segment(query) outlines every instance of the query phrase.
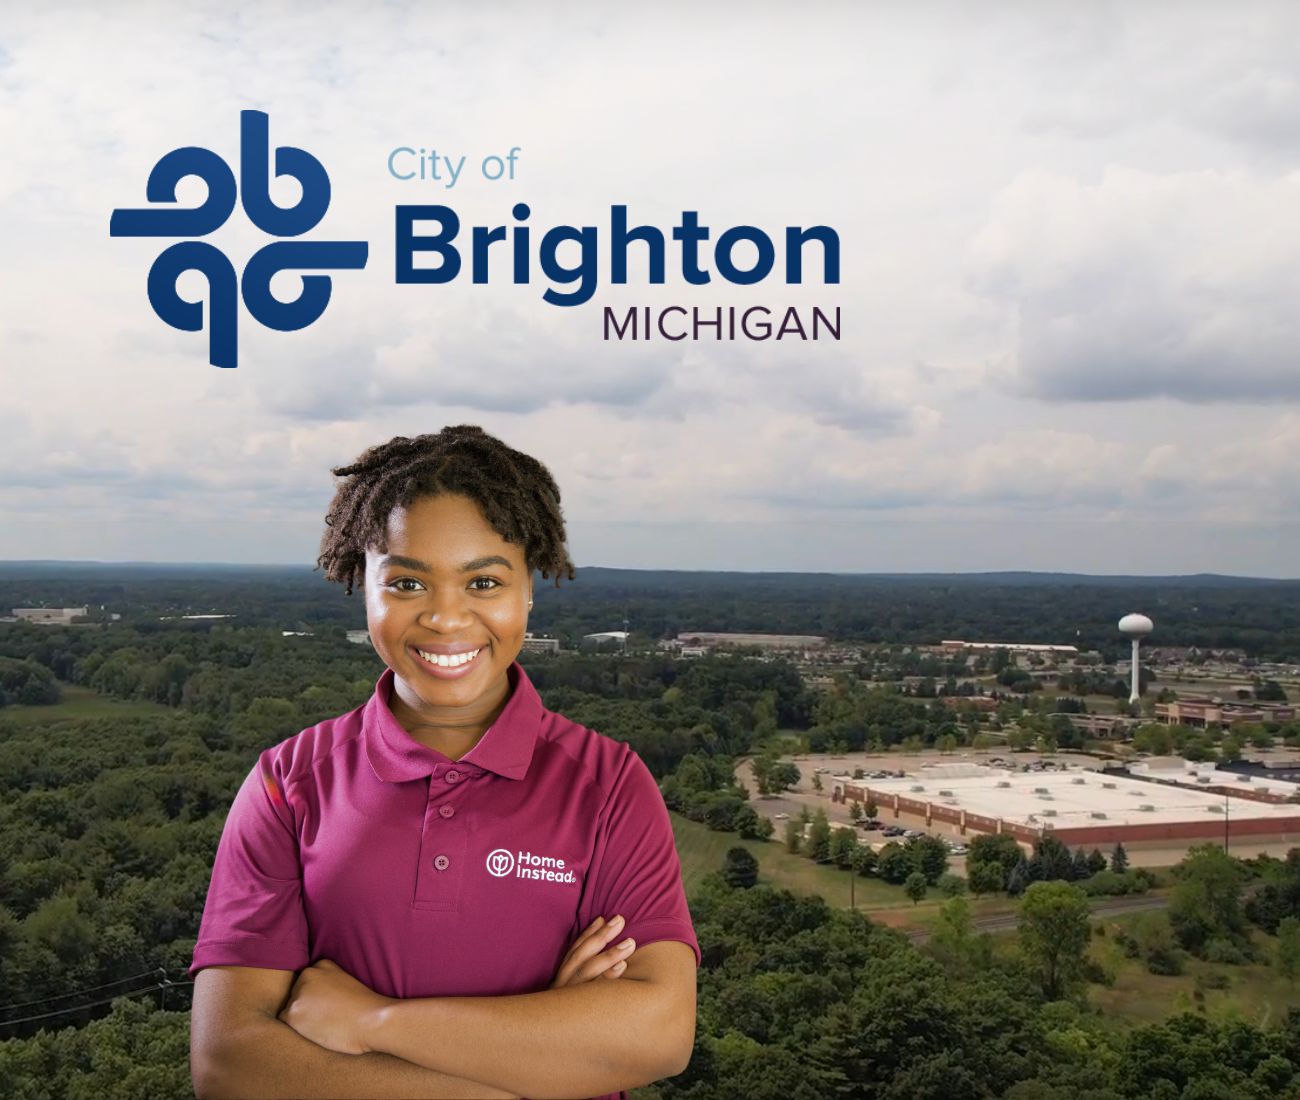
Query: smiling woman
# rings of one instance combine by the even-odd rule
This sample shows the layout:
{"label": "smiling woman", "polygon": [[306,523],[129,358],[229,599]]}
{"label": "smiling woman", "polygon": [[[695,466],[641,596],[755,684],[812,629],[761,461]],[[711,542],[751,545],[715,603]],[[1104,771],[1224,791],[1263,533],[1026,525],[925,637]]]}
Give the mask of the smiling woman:
{"label": "smiling woman", "polygon": [[433,435],[393,439],[333,472],[343,479],[328,512],[319,563],[328,579],[363,589],[371,641],[387,667],[368,703],[264,750],[235,799],[220,842],[191,972],[196,976],[190,1060],[198,1096],[613,1096],[684,1069],[695,1032],[695,973],[700,960],[666,808],[647,767],[631,749],[546,709],[518,660],[533,599],[533,575],[572,579],[558,489],[546,468],[474,426],[457,426]]}

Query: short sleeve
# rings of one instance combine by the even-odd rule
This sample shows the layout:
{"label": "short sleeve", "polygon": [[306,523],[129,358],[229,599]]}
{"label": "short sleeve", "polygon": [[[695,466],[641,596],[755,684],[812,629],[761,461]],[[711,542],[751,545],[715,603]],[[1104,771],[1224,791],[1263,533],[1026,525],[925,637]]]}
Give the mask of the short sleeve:
{"label": "short sleeve", "polygon": [[302,898],[301,862],[292,812],[269,749],[253,767],[234,799],[220,839],[189,976],[193,977],[203,967],[218,965],[244,966],[298,971],[309,963],[309,938]]}
{"label": "short sleeve", "polygon": [[690,945],[699,966],[701,957],[682,882],[681,870],[667,808],[654,778],[640,757],[630,749],[602,813],[580,913],[580,927],[585,927],[600,915],[609,919],[621,913],[625,919],[624,932],[640,946],[660,940],[677,939]]}

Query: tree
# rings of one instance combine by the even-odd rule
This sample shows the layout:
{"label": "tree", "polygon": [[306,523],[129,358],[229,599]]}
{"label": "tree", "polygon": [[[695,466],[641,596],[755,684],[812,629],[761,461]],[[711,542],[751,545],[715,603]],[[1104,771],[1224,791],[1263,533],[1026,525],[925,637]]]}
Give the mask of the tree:
{"label": "tree", "polygon": [[1117,842],[1112,852],[1110,868],[1114,872],[1122,874],[1128,869],[1129,862],[1127,853],[1122,843]]}
{"label": "tree", "polygon": [[868,796],[865,809],[865,814],[868,819],[875,819],[878,815],[878,807],[873,797]]}
{"label": "tree", "polygon": [[1289,915],[1278,924],[1278,942],[1276,955],[1278,971],[1293,985],[1300,970],[1300,919]]}
{"label": "tree", "polygon": [[925,898],[929,884],[925,875],[917,871],[908,875],[904,882],[904,888],[905,892],[915,905]]}
{"label": "tree", "polygon": [[1020,860],[1006,877],[1006,889],[1009,896],[1020,897],[1031,883],[1028,861],[1022,856]]}
{"label": "tree", "polygon": [[1075,881],[1080,881],[1091,876],[1092,872],[1087,854],[1080,848],[1073,853],[1070,880]]}
{"label": "tree", "polygon": [[733,888],[747,889],[757,884],[759,864],[757,860],[749,850],[741,846],[736,846],[729,849],[726,853],[722,870],[723,879]]}
{"label": "tree", "polygon": [[851,864],[853,873],[864,877],[875,870],[877,861],[876,851],[867,845],[861,844],[853,851]]}
{"label": "tree", "polygon": [[1106,857],[1102,854],[1098,848],[1094,848],[1087,858],[1088,872],[1090,876],[1101,872],[1107,870],[1107,862]]}
{"label": "tree", "polygon": [[811,829],[809,833],[806,854],[817,863],[829,862],[831,855],[830,843],[831,837],[831,828],[824,809],[818,808],[813,818]]}
{"label": "tree", "polygon": [[971,892],[978,895],[1000,892],[1005,886],[1005,873],[1001,864],[994,861],[974,864],[967,863],[968,882]]}
{"label": "tree", "polygon": [[1089,912],[1087,897],[1079,887],[1063,882],[1038,882],[1025,889],[1019,917],[1020,948],[1026,959],[1037,974],[1044,996],[1051,1000],[1061,999],[1077,981],[1081,974],[1090,933],[1088,920]]}
{"label": "tree", "polygon": [[802,844],[802,824],[797,818],[787,820],[785,828],[785,845],[788,852],[796,855],[800,853]]}
{"label": "tree", "polygon": [[1174,870],[1178,881],[1171,893],[1168,911],[1171,923],[1182,946],[1198,956],[1204,956],[1210,944],[1216,941],[1240,951],[1248,950],[1246,924],[1241,904],[1243,869],[1242,864],[1214,844],[1201,844],[1190,849],[1188,855]]}
{"label": "tree", "polygon": [[822,780],[820,774],[814,772],[812,779],[812,785],[814,792],[821,793],[824,789]]}
{"label": "tree", "polygon": [[833,830],[830,842],[830,860],[842,869],[849,869],[852,865],[853,852],[860,846],[857,835],[849,828],[838,827]]}
{"label": "tree", "polygon": [[849,811],[851,819],[855,824],[862,820],[863,814],[862,805],[858,800],[852,800],[849,805]]}
{"label": "tree", "polygon": [[931,836],[910,839],[905,846],[912,861],[913,869],[923,874],[929,884],[934,884],[947,871],[949,858],[948,848],[939,838]]}
{"label": "tree", "polygon": [[1049,834],[1042,837],[1036,842],[1031,862],[1038,861],[1031,871],[1031,879],[1037,881],[1072,881],[1074,868],[1073,858],[1067,847],[1057,838]]}
{"label": "tree", "polygon": [[954,896],[942,905],[930,941],[933,953],[944,962],[961,964],[968,960],[974,936],[973,922],[968,901],[964,897]]}
{"label": "tree", "polygon": [[1023,858],[1022,848],[1011,834],[983,834],[975,837],[970,844],[967,860],[968,871],[977,863],[993,862],[999,864],[1003,870],[1004,874],[1008,874]]}
{"label": "tree", "polygon": [[1167,914],[1160,912],[1136,914],[1129,930],[1130,954],[1142,958],[1149,972],[1160,975],[1175,976],[1182,973],[1186,954],[1179,947]]}
{"label": "tree", "polygon": [[878,874],[885,882],[900,886],[914,870],[910,855],[902,845],[892,841],[885,844],[878,854],[877,867]]}

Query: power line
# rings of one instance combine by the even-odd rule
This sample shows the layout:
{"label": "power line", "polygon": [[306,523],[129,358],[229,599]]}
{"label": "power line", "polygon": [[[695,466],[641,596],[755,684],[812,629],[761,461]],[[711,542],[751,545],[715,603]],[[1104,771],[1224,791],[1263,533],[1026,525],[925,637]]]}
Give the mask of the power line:
{"label": "power line", "polygon": [[108,1004],[119,997],[133,997],[145,993],[152,994],[160,990],[165,993],[168,989],[194,985],[193,981],[172,982],[167,980],[158,983],[153,987],[120,993],[110,997],[56,1011],[0,1022],[0,1028],[75,1014],[84,1010]]}
{"label": "power line", "polygon": [[100,985],[48,996],[30,1001],[0,1006],[0,1013],[5,1013],[19,1009],[72,997],[78,997],[117,985],[125,984],[143,978],[160,976],[166,978],[167,971],[161,967],[157,967],[143,973],[119,979]]}

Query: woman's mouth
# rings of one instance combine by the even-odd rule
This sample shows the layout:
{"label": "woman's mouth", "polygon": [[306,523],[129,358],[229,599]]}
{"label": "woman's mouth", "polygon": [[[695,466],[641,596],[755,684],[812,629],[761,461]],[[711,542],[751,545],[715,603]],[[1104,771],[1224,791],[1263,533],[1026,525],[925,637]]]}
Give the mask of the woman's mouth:
{"label": "woman's mouth", "polygon": [[410,647],[421,666],[430,674],[441,679],[454,679],[466,675],[486,652],[486,645],[470,651],[451,655],[440,655],[421,650],[416,647]]}

